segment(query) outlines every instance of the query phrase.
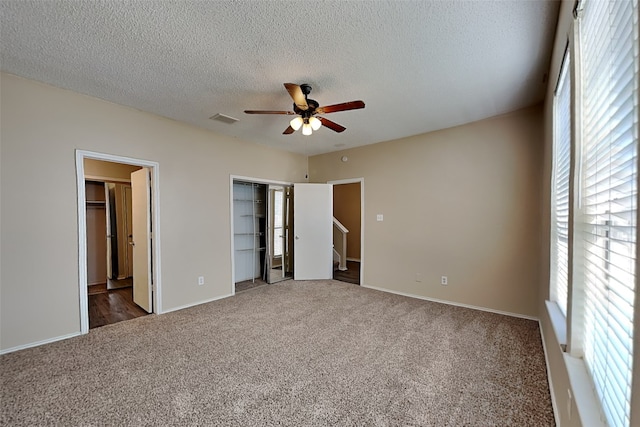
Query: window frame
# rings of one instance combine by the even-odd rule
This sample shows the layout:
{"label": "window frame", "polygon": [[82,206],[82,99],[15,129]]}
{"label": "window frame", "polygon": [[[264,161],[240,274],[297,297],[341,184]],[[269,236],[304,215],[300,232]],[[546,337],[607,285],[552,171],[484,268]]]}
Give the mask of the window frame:
{"label": "window frame", "polygon": [[[573,82],[571,68],[572,58],[569,39],[564,52],[554,93],[553,106],[552,173],[551,202],[551,237],[550,260],[551,271],[550,284],[550,300],[556,304],[562,315],[566,318],[568,313],[569,299],[571,230],[572,208],[571,204],[573,144],[572,132],[573,116],[572,86]],[[566,167],[566,182],[562,186],[566,186],[567,219],[566,224],[567,229],[566,244],[565,277],[560,277],[559,248],[560,234],[558,224],[558,193],[559,189],[558,180]],[[560,108],[563,101],[560,97],[565,95],[564,90],[568,90],[568,123],[559,123],[563,117]],[[561,135],[560,126],[569,126],[568,141],[558,140]],[[565,153],[566,149],[567,163],[562,165],[562,173],[560,170],[558,161],[563,159]],[[561,279],[566,283],[560,283]],[[562,297],[565,301],[559,301]],[[563,146],[566,141],[567,146]]]}
{"label": "window frame", "polygon": [[[562,75],[567,51],[570,55],[571,107],[571,152],[569,189],[570,193],[569,220],[569,269],[566,318],[553,300],[554,260],[554,216],[556,189],[556,99],[557,83],[552,105],[551,180],[550,197],[551,207],[549,299],[546,303],[548,314],[557,339],[564,353],[564,359],[574,395],[569,394],[569,412],[574,398],[582,421],[605,425],[605,410],[600,397],[595,390],[595,383],[584,359],[585,315],[584,299],[586,295],[585,272],[579,260],[585,250],[581,237],[580,217],[583,207],[581,203],[583,190],[581,176],[588,171],[583,171],[583,133],[583,110],[582,41],[583,21],[580,15],[585,5],[583,1],[578,1],[574,13],[574,19],[569,28],[568,41],[558,73],[558,82]],[[640,173],[638,150],[639,119],[638,92],[639,85],[638,64],[638,0],[629,0],[632,4],[632,22],[635,40],[635,73],[634,82],[635,94],[633,136],[630,144],[635,144],[634,173],[628,181],[636,184],[636,190],[632,196],[633,216],[635,229],[632,255],[633,295],[631,303],[633,307],[632,326],[640,324],[640,293],[637,285],[640,262],[637,245],[640,240],[640,231],[637,226],[639,213],[638,209]],[[640,394],[636,390],[640,382],[640,330],[636,330],[632,337],[630,391],[626,398],[630,410],[622,421],[622,425],[633,425],[640,417],[640,413],[633,413],[640,403]],[[599,5],[609,10],[610,4]],[[616,201],[615,197],[606,200]]]}

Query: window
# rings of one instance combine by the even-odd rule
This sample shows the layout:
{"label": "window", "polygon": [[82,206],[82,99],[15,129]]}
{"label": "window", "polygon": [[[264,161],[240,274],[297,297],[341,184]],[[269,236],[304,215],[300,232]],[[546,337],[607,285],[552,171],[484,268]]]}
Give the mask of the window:
{"label": "window", "polygon": [[554,98],[553,115],[554,127],[553,170],[551,220],[551,263],[552,267],[551,288],[551,300],[557,303],[562,312],[566,317],[567,311],[569,256],[569,189],[570,167],[571,131],[571,103],[570,54],[567,49],[564,59]]}
{"label": "window", "polygon": [[569,352],[572,356],[581,357],[592,382],[594,394],[600,402],[603,418],[610,427],[626,427],[630,425],[635,299],[636,294],[638,141],[638,0],[582,0],[578,5],[572,43],[565,55],[554,96],[553,113],[553,164],[551,196],[551,260],[550,295],[566,316]]}
{"label": "window", "polygon": [[633,322],[635,287],[635,265],[636,251],[638,118],[637,103],[638,41],[637,0],[585,0],[580,20],[581,72],[581,143],[579,204],[575,225],[576,240],[574,264],[574,271],[581,271],[574,281],[573,287],[582,287],[584,325],[580,341],[585,363],[592,379],[606,419],[610,426],[628,426],[630,422],[630,405],[633,347]]}

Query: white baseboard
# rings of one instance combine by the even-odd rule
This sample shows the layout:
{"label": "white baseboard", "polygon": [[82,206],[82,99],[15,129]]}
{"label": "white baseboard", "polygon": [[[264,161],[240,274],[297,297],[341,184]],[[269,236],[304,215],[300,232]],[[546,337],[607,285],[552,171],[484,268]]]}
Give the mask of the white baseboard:
{"label": "white baseboard", "polygon": [[361,284],[361,287],[367,288],[413,298],[450,305],[467,308],[498,314],[514,317],[537,321],[539,321],[539,317],[525,315],[517,313],[502,311],[488,308],[450,301],[437,299],[403,292]]}
{"label": "white baseboard", "polygon": [[73,333],[44,340],[30,343],[14,347],[8,349],[0,350],[0,355],[9,353],[43,345],[75,337],[82,335],[82,332],[75,332]]}
{"label": "white baseboard", "polygon": [[167,309],[163,309],[161,313],[158,314],[164,314],[196,306],[207,303],[226,298],[230,297],[235,295],[232,292],[231,294],[227,294],[209,299],[188,304],[182,306],[174,307]]}
{"label": "white baseboard", "polygon": [[[82,335],[84,335],[80,332],[73,333],[44,340],[30,343],[6,349],[0,351],[0,355],[14,352],[29,348],[43,345],[71,338]],[[233,296],[232,294],[225,295],[206,300],[193,303],[177,307],[174,307],[167,310],[163,310],[159,315],[188,308],[202,304]]]}

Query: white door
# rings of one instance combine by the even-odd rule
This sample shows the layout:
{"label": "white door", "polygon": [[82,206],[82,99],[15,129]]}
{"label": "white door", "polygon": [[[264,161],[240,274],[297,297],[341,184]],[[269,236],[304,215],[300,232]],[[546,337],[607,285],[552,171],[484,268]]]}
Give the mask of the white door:
{"label": "white door", "polygon": [[131,243],[133,247],[133,299],[135,303],[148,312],[152,312],[151,240],[150,189],[150,168],[143,168],[131,174],[132,200],[132,239]]}
{"label": "white door", "polygon": [[124,226],[127,244],[125,246],[125,258],[124,277],[133,277],[133,247],[127,243],[133,240],[132,229],[132,191],[131,186],[124,186],[124,200],[125,206],[124,211],[125,213]]}
{"label": "white door", "polygon": [[333,188],[331,184],[294,184],[294,280],[305,280],[328,279],[332,278],[333,268],[333,236],[332,232],[333,222]]}

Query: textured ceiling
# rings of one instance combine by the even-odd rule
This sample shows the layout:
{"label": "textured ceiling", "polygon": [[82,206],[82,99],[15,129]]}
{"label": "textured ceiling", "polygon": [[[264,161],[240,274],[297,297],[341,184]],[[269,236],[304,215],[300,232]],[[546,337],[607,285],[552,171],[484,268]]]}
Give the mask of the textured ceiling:
{"label": "textured ceiling", "polygon": [[[471,122],[533,105],[543,99],[545,86],[543,81],[550,57],[559,3],[541,0],[479,1],[155,1],[0,1],[1,70],[188,123],[241,139],[309,155],[400,138]],[[360,99],[366,103],[366,109],[328,114],[328,118],[348,128],[340,135],[324,127],[307,138],[300,133],[281,135],[291,117],[246,115],[244,109],[290,110],[293,103],[282,84],[286,82],[309,83],[314,89],[309,97],[325,105]],[[208,119],[219,112],[239,119],[234,125]]]}

